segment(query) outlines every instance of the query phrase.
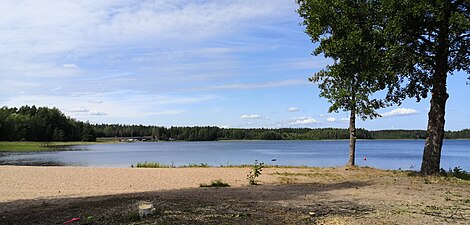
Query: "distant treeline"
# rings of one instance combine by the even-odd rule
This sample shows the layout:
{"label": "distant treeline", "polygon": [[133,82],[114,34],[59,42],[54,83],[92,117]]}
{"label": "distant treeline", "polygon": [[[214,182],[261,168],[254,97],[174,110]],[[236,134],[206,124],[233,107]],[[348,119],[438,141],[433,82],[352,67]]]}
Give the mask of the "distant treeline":
{"label": "distant treeline", "polygon": [[[100,125],[95,125],[95,130],[98,137],[150,137],[157,140],[197,141],[232,140],[310,140],[333,139],[345,139],[349,138],[349,134],[346,129],[328,128],[320,128],[316,129],[304,128],[291,128],[269,129],[264,128],[250,129],[223,128],[215,127],[170,127],[170,128],[154,126],[142,126],[112,125],[102,124]],[[357,137],[363,139],[370,139],[369,132],[363,129],[358,129],[357,133]]]}
{"label": "distant treeline", "polygon": [[[110,138],[115,138],[144,137],[155,140],[168,141],[204,141],[227,140],[324,140],[349,139],[349,133],[347,129],[331,128],[291,128],[269,129],[265,128],[251,129],[226,128],[212,127],[172,127],[133,125],[105,124],[98,124],[94,125],[78,121],[64,115],[61,111],[56,108],[22,106],[21,108],[12,108],[4,107],[0,108],[0,141],[95,141],[97,137]],[[426,131],[422,130],[388,130],[370,131],[363,129],[357,129],[357,139],[422,139],[426,138]],[[470,129],[465,129],[460,131],[447,131],[444,137],[453,139],[462,138],[470,138]]]}
{"label": "distant treeline", "polygon": [[12,108],[4,107],[0,108],[0,141],[96,141],[96,136],[93,126],[87,123],[81,122],[66,116],[59,110],[55,108],[22,106],[21,108]]}
{"label": "distant treeline", "polygon": [[[349,133],[347,129],[333,128],[291,128],[269,129],[264,128],[250,129],[225,128],[213,127],[171,127],[169,128],[156,126],[128,125],[114,125],[102,124],[93,126],[98,137],[149,137],[155,140],[196,141],[233,140],[324,140],[349,139]],[[370,131],[363,129],[357,129],[357,139],[422,139],[426,138],[426,131],[422,130],[388,130]],[[465,129],[460,131],[447,131],[444,136],[449,139],[466,138],[470,138],[470,129]]]}

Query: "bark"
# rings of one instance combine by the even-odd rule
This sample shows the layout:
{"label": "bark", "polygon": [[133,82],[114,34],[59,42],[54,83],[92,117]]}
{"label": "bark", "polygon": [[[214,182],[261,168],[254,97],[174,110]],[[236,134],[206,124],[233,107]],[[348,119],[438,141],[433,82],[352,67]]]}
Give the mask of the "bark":
{"label": "bark", "polygon": [[439,78],[435,79],[439,86],[433,87],[433,92],[431,100],[431,105],[430,110],[428,114],[428,119],[427,136],[423,155],[423,159],[421,168],[421,172],[425,175],[435,174],[439,173],[440,165],[441,152],[444,135],[445,115],[445,107],[448,96],[446,92],[446,74],[442,75],[435,76]]}
{"label": "bark", "polygon": [[355,117],[355,110],[351,110],[350,120],[349,131],[350,135],[349,150],[349,160],[348,165],[354,166],[355,164],[355,154],[356,140],[356,136]]}
{"label": "bark", "polygon": [[355,157],[356,137],[356,129],[355,125],[356,115],[356,109],[355,96],[356,94],[353,85],[352,91],[352,95],[351,100],[352,106],[350,116],[349,132],[350,136],[349,149],[349,160],[348,165],[353,166],[355,165]]}
{"label": "bark", "polygon": [[444,21],[437,38],[436,61],[434,73],[432,79],[433,88],[432,89],[430,104],[430,109],[428,116],[427,136],[423,154],[423,158],[421,168],[421,173],[427,175],[438,174],[440,169],[440,162],[442,145],[444,136],[445,114],[445,108],[448,97],[446,82],[449,65],[448,66],[449,45],[448,36],[449,30],[447,21],[450,17],[450,13],[446,12]]}

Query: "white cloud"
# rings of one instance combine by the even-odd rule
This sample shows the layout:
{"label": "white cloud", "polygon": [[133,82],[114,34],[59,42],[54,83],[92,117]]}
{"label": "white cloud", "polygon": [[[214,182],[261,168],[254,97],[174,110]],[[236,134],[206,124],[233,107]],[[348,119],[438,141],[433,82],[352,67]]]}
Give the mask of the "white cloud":
{"label": "white cloud", "polygon": [[333,63],[333,60],[332,60],[328,58],[319,58],[310,57],[306,58],[303,58],[291,59],[287,62],[284,63],[284,67],[285,66],[296,69],[322,69],[326,67],[328,65]]}
{"label": "white cloud", "polygon": [[[79,93],[75,95],[63,95],[59,96],[51,95],[20,95],[12,97],[4,102],[0,102],[0,105],[6,105],[12,107],[18,107],[24,105],[31,105],[52,107],[56,107],[62,110],[69,116],[82,120],[88,120],[92,116],[102,116],[103,120],[96,122],[103,122],[107,121],[115,123],[121,121],[136,121],[146,117],[157,116],[166,116],[184,113],[182,109],[175,110],[170,108],[177,107],[184,107],[190,104],[195,104],[210,101],[214,99],[212,96],[178,96],[147,94],[147,95],[130,91],[120,91],[113,93]],[[100,104],[95,103],[97,99],[102,99]]]}
{"label": "white cloud", "polygon": [[166,115],[164,116],[171,115],[176,115],[181,114],[185,112],[184,110],[164,110],[166,111],[162,111],[152,112],[144,114],[144,116],[159,116]]}
{"label": "white cloud", "polygon": [[[78,67],[72,69],[70,64],[66,67],[49,62],[38,62],[35,60],[26,60],[15,58],[11,58],[5,57],[0,59],[0,63],[3,65],[0,68],[0,77],[13,77],[18,78],[23,77],[28,79],[33,78],[54,78],[58,77],[62,78],[67,77],[74,77],[79,75],[82,73]],[[42,59],[40,55],[37,55],[38,59]],[[0,54],[2,53],[0,49]]]}
{"label": "white cloud", "polygon": [[393,110],[392,111],[381,114],[383,118],[384,117],[402,116],[408,115],[417,114],[420,112],[414,109],[406,108],[398,108]]}
{"label": "white cloud", "polygon": [[64,111],[72,113],[74,115],[78,115],[85,116],[83,115],[96,116],[104,116],[109,114],[103,112],[97,111],[93,111],[83,107],[79,107],[81,108],[77,108],[66,110]]}
{"label": "white cloud", "polygon": [[341,118],[340,121],[343,122],[349,122],[350,120],[350,118]]}
{"label": "white cloud", "polygon": [[73,64],[66,64],[62,65],[63,68],[68,69],[78,69],[79,67],[77,65]]}
{"label": "white cloud", "polygon": [[97,111],[91,111],[87,113],[87,115],[94,116],[104,116],[109,114],[103,112]]}
{"label": "white cloud", "polygon": [[309,117],[299,117],[297,118],[296,118],[292,121],[288,123],[291,125],[308,125],[320,123],[318,121],[313,118]]}
{"label": "white cloud", "polygon": [[246,119],[258,119],[262,118],[262,116],[258,114],[253,114],[249,115],[243,115],[239,118]]}
{"label": "white cloud", "polygon": [[300,85],[308,83],[304,80],[292,79],[291,80],[271,81],[263,83],[247,83],[229,84],[215,85],[213,86],[199,87],[194,88],[197,90],[221,90],[242,89],[253,89],[272,88],[283,87]]}
{"label": "white cloud", "polygon": [[295,107],[290,107],[286,110],[290,112],[295,112],[299,111],[299,108]]}
{"label": "white cloud", "polygon": [[57,52],[57,53],[71,51],[75,54],[101,46],[126,42],[134,42],[138,40],[175,39],[184,40],[211,37],[218,34],[237,30],[242,26],[247,26],[244,21],[266,19],[272,16],[281,16],[280,8],[294,8],[294,4],[288,3],[283,0],[272,0],[269,5],[261,2],[239,1],[218,1],[156,0],[128,1],[120,0],[82,1],[64,0],[60,1],[48,0],[39,1],[33,0],[18,1],[3,1],[0,5],[2,9],[0,20],[7,29],[0,29],[0,43],[4,43],[8,47],[1,50],[16,54],[39,54]]}
{"label": "white cloud", "polygon": [[[80,63],[81,59],[99,62],[93,66],[103,65],[119,58],[124,62],[146,60],[145,51],[142,51],[143,57],[132,50],[155,48],[179,52],[175,48],[185,49],[176,54],[185,55],[188,51],[198,55],[213,56],[232,52],[234,48],[228,48],[217,46],[200,46],[201,42],[209,41],[213,44],[218,38],[230,42],[228,35],[253,29],[257,26],[269,26],[273,21],[280,22],[291,19],[287,15],[295,10],[296,4],[282,0],[272,0],[269,5],[258,1],[231,1],[149,0],[134,1],[116,0],[63,0],[59,1],[49,0],[24,0],[20,1],[0,1],[1,15],[0,40],[1,46],[0,51],[0,77],[9,76],[52,77],[76,76],[80,67],[70,61]],[[122,55],[123,52],[127,53],[132,52],[133,55]],[[182,56],[175,56],[178,61]],[[172,68],[178,68],[177,64]]]}
{"label": "white cloud", "polygon": [[329,122],[337,122],[337,119],[333,117],[330,117],[326,119],[328,123]]}
{"label": "white cloud", "polygon": [[79,108],[67,110],[68,112],[79,113],[86,113],[91,111],[87,109],[82,107],[83,108]]}

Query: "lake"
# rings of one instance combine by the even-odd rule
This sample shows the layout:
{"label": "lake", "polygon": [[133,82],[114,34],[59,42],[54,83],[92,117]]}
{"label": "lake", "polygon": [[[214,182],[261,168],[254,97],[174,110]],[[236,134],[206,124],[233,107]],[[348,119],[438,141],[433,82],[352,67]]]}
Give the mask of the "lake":
{"label": "lake", "polygon": [[[303,165],[321,167],[343,166],[348,160],[348,140],[336,140],[332,141],[228,141],[206,142],[145,142],[83,145],[67,147],[60,151],[20,153],[0,153],[0,165],[58,165],[96,167],[129,167],[143,161],[156,162],[178,166],[193,163],[205,163],[213,166],[230,165],[253,164],[255,160],[275,165],[291,165],[298,166]],[[388,169],[419,170],[421,162],[424,140],[357,140],[356,159],[357,165]],[[470,140],[444,140],[441,162],[441,167],[446,169],[458,166],[468,171],[470,170]]]}

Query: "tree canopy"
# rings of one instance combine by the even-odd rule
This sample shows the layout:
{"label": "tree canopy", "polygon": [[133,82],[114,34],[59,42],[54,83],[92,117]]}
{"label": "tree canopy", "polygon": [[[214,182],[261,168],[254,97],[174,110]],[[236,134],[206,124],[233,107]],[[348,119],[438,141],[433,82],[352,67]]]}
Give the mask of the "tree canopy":
{"label": "tree canopy", "polygon": [[0,108],[0,141],[76,141],[96,141],[96,136],[93,128],[90,124],[82,122],[76,120],[65,116],[59,109],[55,108],[40,107],[32,106],[23,106],[19,108],[12,108],[4,107]]}
{"label": "tree canopy", "polygon": [[357,116],[363,119],[381,116],[375,111],[390,104],[386,100],[373,97],[374,93],[383,90],[394,81],[395,76],[391,76],[387,69],[385,48],[386,40],[384,33],[384,19],[381,1],[333,0],[299,0],[299,15],[304,18],[305,31],[311,38],[312,42],[319,42],[318,47],[312,52],[316,55],[322,54],[333,59],[334,63],[326,68],[314,74],[310,81],[317,83],[320,90],[320,96],[327,98],[331,105],[328,112],[335,112],[339,110],[350,111],[350,158],[348,164],[354,165],[355,145],[355,121]]}

